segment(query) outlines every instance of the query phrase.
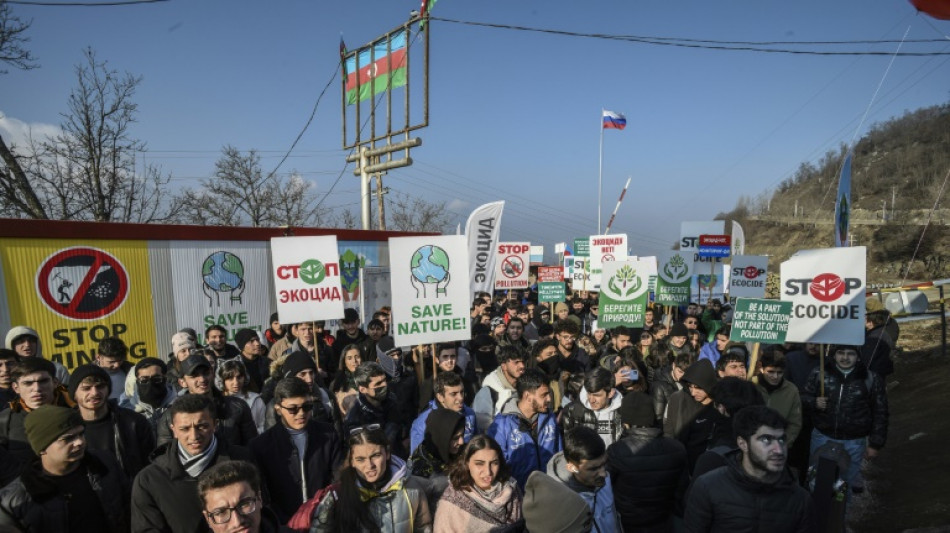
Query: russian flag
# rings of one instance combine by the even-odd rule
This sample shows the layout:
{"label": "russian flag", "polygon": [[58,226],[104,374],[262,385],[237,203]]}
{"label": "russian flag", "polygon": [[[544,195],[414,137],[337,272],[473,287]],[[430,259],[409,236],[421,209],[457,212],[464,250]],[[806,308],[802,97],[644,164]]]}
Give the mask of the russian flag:
{"label": "russian flag", "polygon": [[626,126],[626,119],[623,114],[614,112],[613,111],[603,110],[603,129],[614,129],[623,130]]}

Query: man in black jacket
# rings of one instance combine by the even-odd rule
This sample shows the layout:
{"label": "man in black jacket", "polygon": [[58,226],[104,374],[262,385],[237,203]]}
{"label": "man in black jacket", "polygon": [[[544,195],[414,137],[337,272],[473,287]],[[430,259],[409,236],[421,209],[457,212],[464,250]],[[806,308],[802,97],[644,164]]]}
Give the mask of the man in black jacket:
{"label": "man in black jacket", "polygon": [[25,421],[25,430],[31,446],[38,457],[28,465],[17,479],[0,492],[0,530],[44,533],[49,532],[74,532],[97,531],[117,533],[129,530],[128,480],[112,457],[86,449],[83,421],[75,410],[57,406],[42,406],[30,412]]}
{"label": "man in black jacket", "polygon": [[332,481],[333,474],[342,459],[342,442],[331,425],[313,420],[312,415],[315,403],[311,387],[299,378],[289,377],[280,381],[275,390],[274,406],[279,422],[251,441],[249,449],[256,462],[261,468],[262,476],[270,494],[271,505],[281,523],[286,523],[303,503]]}
{"label": "man in black jacket", "polygon": [[355,404],[348,411],[343,424],[343,434],[348,435],[349,431],[364,426],[376,424],[383,428],[392,445],[392,453],[402,458],[408,458],[408,442],[403,442],[402,435],[402,426],[398,421],[397,400],[389,391],[387,383],[387,375],[378,362],[363,362],[354,373],[354,379],[357,385],[359,393]]}
{"label": "man in black jacket", "polygon": [[96,365],[87,364],[77,367],[72,373],[69,390],[77,405],[77,409],[85,423],[87,448],[115,456],[127,476],[131,479],[148,463],[147,457],[155,447],[155,438],[149,422],[144,416],[129,409],[119,407],[115,400],[109,400],[112,383],[106,370]]}
{"label": "man in black jacket", "polygon": [[152,462],[135,477],[132,490],[132,531],[168,531],[176,533],[188,533],[205,530],[205,524],[200,503],[195,496],[197,489],[197,477],[212,466],[231,460],[251,460],[250,455],[245,448],[229,445],[227,441],[216,437],[216,421],[215,404],[209,397],[199,394],[187,394],[176,400],[167,412],[174,439],[158,448],[152,455]]}
{"label": "man in black jacket", "polygon": [[654,412],[649,398],[644,393],[632,392],[625,397],[620,408],[621,421],[625,429],[623,437],[607,449],[607,468],[613,488],[615,505],[625,532],[672,532],[674,513],[681,514],[682,500],[688,481],[686,449],[683,444],[675,439],[663,436],[661,430],[654,425]]}
{"label": "man in black jacket", "polygon": [[56,368],[51,361],[38,357],[22,357],[11,371],[12,387],[18,398],[10,402],[10,408],[0,412],[0,445],[9,452],[8,459],[23,464],[31,463],[35,458],[35,454],[29,443],[25,429],[25,418],[28,413],[44,405],[56,405],[64,407],[74,406],[64,386],[58,385],[55,379]]}
{"label": "man in black jacket", "polygon": [[774,409],[763,406],[754,406],[740,410],[733,417],[733,424],[739,449],[726,455],[727,464],[695,479],[688,497],[685,516],[685,532],[767,531],[771,533],[805,533],[817,530],[811,496],[806,490],[798,486],[786,465],[787,453],[785,430],[786,422]]}

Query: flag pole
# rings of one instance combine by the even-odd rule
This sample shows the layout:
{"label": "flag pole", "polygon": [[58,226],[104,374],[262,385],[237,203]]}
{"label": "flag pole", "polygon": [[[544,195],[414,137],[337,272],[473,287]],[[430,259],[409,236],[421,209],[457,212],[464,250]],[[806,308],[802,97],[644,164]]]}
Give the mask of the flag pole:
{"label": "flag pole", "polygon": [[601,235],[601,219],[602,213],[601,209],[602,193],[602,174],[603,152],[604,124],[604,108],[602,108],[602,113],[600,121],[600,147],[599,168],[598,191],[598,211],[597,234]]}

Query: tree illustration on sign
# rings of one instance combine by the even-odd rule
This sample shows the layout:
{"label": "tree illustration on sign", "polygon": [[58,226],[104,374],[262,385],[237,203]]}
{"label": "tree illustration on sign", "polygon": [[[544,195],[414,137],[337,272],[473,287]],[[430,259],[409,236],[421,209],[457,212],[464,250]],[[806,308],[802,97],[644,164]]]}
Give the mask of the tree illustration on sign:
{"label": "tree illustration on sign", "polygon": [[637,276],[636,271],[628,265],[624,265],[608,280],[608,287],[610,291],[617,295],[619,299],[624,300],[628,298],[642,286],[641,278]]}
{"label": "tree illustration on sign", "polygon": [[359,298],[360,285],[359,278],[360,269],[365,266],[365,259],[348,248],[340,257],[342,285],[344,301],[357,301]]}
{"label": "tree illustration on sign", "polygon": [[679,281],[686,276],[687,272],[685,261],[681,255],[675,255],[664,265],[664,274],[673,282]]}

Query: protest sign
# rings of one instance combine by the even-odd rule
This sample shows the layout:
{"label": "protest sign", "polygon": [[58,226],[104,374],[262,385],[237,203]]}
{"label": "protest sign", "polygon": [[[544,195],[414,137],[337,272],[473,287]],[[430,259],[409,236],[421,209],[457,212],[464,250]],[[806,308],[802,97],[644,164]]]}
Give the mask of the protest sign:
{"label": "protest sign", "polygon": [[531,266],[538,266],[543,264],[544,258],[544,245],[532,245],[530,248],[530,262]]}
{"label": "protest sign", "polygon": [[466,236],[441,236],[389,238],[389,244],[393,302],[392,316],[394,342],[402,346],[463,340],[471,338],[469,306],[470,302],[469,257]]}
{"label": "protest sign", "polygon": [[538,268],[538,282],[560,282],[564,281],[564,271],[562,267],[542,266]]}
{"label": "protest sign", "polygon": [[725,221],[721,220],[715,221],[693,221],[681,222],[680,243],[680,252],[688,253],[688,258],[693,262],[693,270],[697,273],[703,273],[710,274],[711,265],[719,264],[723,264],[723,258],[719,257],[699,257],[700,235],[721,235],[725,234]]}
{"label": "protest sign", "polygon": [[781,298],[793,304],[787,336],[787,342],[805,342],[823,344],[845,344],[860,345],[864,343],[865,333],[866,247],[843,247],[800,251],[781,264]]}
{"label": "protest sign", "polygon": [[730,337],[730,341],[758,343],[766,343],[781,344],[785,342],[792,308],[792,302],[787,301],[745,298],[740,298],[736,300]]}
{"label": "protest sign", "polygon": [[589,257],[590,253],[590,242],[588,237],[583,237],[581,238],[575,238],[574,241],[573,255],[577,257]]}
{"label": "protest sign", "polygon": [[603,264],[614,261],[627,261],[627,234],[615,234],[613,235],[590,236],[589,260],[589,264],[588,268],[590,276],[588,290],[600,290],[602,272]]}
{"label": "protest sign", "polygon": [[677,251],[670,251],[658,256],[657,265],[657,275],[656,290],[654,300],[657,304],[674,306],[688,304],[690,299],[690,288],[693,278],[692,274],[693,266],[692,257],[688,254]]}
{"label": "protest sign", "polygon": [[564,258],[565,268],[565,275],[567,279],[571,281],[572,290],[591,290],[589,266],[589,257],[584,257],[572,256]]}
{"label": "protest sign", "polygon": [[496,269],[494,286],[495,290],[526,289],[529,285],[530,244],[526,242],[501,242],[496,248]]}
{"label": "protest sign", "polygon": [[[695,271],[693,278],[693,282],[691,286],[691,301],[704,305],[712,299],[719,299],[721,303],[725,298],[725,279],[728,274],[728,265],[714,265],[714,273],[702,273],[702,271]],[[709,268],[708,265],[701,268]]]}
{"label": "protest sign", "polygon": [[540,282],[538,285],[538,296],[539,302],[562,302],[566,300],[565,282]]}
{"label": "protest sign", "polygon": [[761,298],[765,296],[768,264],[768,256],[744,256],[740,255],[732,257],[731,272],[729,279],[729,297],[744,298]]}
{"label": "protest sign", "polygon": [[307,237],[276,237],[271,239],[272,270],[277,298],[278,312],[283,323],[291,323],[337,319],[343,316],[343,299],[339,263],[339,253],[335,236],[311,236]]}
{"label": "protest sign", "polygon": [[642,327],[644,323],[644,314],[648,300],[649,270],[646,262],[636,261],[612,261],[604,263],[602,276],[604,281],[599,295],[599,304],[598,323],[601,328],[610,329],[621,325],[629,327]]}

